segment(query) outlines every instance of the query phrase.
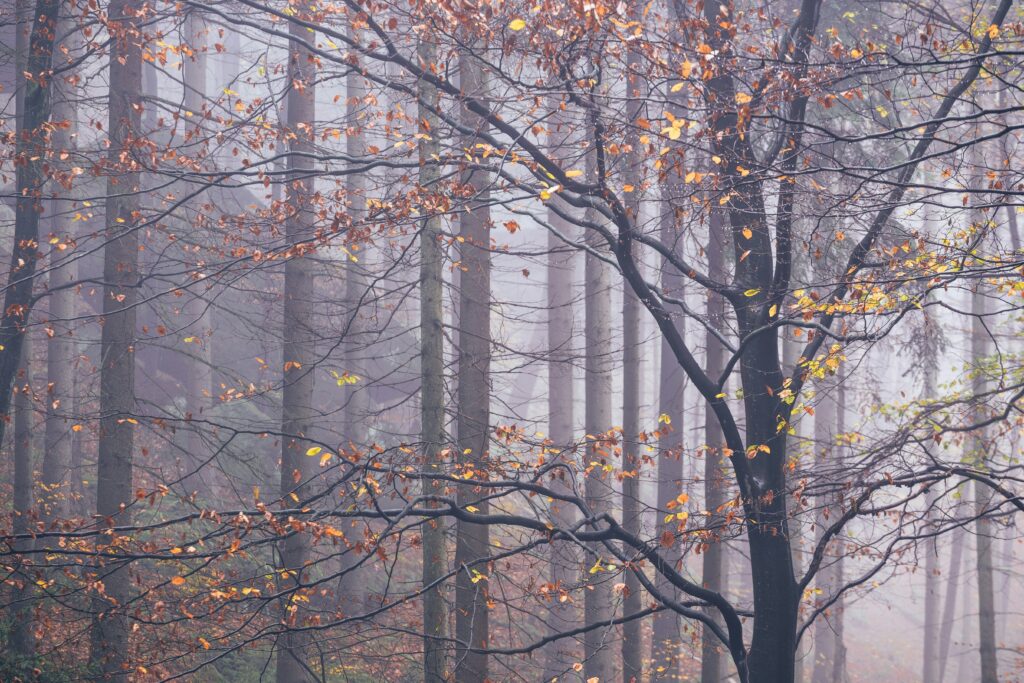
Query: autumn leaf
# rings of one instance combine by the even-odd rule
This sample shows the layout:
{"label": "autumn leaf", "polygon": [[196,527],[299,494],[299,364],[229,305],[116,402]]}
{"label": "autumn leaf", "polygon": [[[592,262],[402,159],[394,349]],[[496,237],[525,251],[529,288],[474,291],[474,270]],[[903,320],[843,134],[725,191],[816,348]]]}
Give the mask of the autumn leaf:
{"label": "autumn leaf", "polygon": [[182,576],[176,576],[171,579],[171,584],[175,586],[180,586],[186,583],[186,579]]}
{"label": "autumn leaf", "polygon": [[516,18],[510,22],[508,26],[510,30],[515,31],[519,31],[526,27],[526,22],[520,18]]}

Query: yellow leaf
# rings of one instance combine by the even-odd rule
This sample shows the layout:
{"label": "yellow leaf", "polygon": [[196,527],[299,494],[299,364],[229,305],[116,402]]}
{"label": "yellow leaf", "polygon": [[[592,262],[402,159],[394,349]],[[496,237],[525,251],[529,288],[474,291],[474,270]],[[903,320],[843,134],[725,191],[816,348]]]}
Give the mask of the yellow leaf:
{"label": "yellow leaf", "polygon": [[471,505],[467,505],[465,509],[470,512],[475,513],[479,511],[480,510],[476,507]]}
{"label": "yellow leaf", "polygon": [[681,74],[683,78],[687,78],[691,75],[694,64],[687,60],[682,63],[681,68]]}
{"label": "yellow leaf", "polygon": [[773,304],[769,309],[768,313],[770,318],[771,317],[775,317],[775,316],[777,312],[777,305]]}
{"label": "yellow leaf", "polygon": [[742,230],[743,237],[746,239],[751,239],[752,235],[752,231],[748,228],[744,227]]}
{"label": "yellow leaf", "polygon": [[989,38],[994,40],[999,36],[1000,32],[1000,28],[997,24],[993,24],[988,27],[987,33]]}
{"label": "yellow leaf", "polygon": [[681,133],[680,128],[673,126],[669,126],[671,127],[666,127],[662,130],[662,134],[667,134],[671,140],[676,140],[680,137]]}
{"label": "yellow leaf", "polygon": [[659,415],[658,422],[663,424],[670,425],[671,423],[671,419],[669,415],[663,413]]}
{"label": "yellow leaf", "polygon": [[744,93],[736,93],[735,97],[737,104],[743,105],[748,103],[752,100],[752,96],[748,94]]}
{"label": "yellow leaf", "polygon": [[317,455],[321,453],[322,449],[321,447],[316,446],[308,449],[306,453],[307,456],[312,457]]}
{"label": "yellow leaf", "polygon": [[674,84],[671,88],[671,92],[675,93],[679,91],[683,88],[685,84],[682,82],[681,82]]}
{"label": "yellow leaf", "polygon": [[570,170],[565,173],[566,178],[574,178],[583,175],[583,170],[573,169],[575,170]]}
{"label": "yellow leaf", "polygon": [[518,18],[513,20],[509,24],[509,29],[513,31],[519,31],[526,27],[526,23],[522,18]]}
{"label": "yellow leaf", "polygon": [[752,288],[754,289],[749,289],[744,292],[744,296],[748,297],[752,297],[757,295],[760,291],[760,289],[756,288]]}

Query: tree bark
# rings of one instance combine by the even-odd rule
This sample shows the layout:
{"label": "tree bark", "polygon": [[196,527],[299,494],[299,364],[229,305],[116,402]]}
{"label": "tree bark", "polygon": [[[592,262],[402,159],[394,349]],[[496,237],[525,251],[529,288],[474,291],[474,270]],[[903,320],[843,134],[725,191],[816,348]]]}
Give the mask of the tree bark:
{"label": "tree bark", "polygon": [[[14,433],[12,450],[14,463],[13,517],[12,532],[17,535],[32,533],[33,499],[32,397],[31,370],[31,338],[26,334],[22,348],[22,363],[15,391],[13,410]],[[35,580],[31,573],[31,563],[26,561],[25,555],[16,555],[15,573],[13,577],[10,644],[11,650],[17,657],[27,659],[34,655],[35,643],[32,616]],[[31,538],[15,541],[12,549],[17,553],[29,553],[35,546]]]}
{"label": "tree bark", "polygon": [[[725,502],[726,484],[722,462],[726,459],[725,440],[721,425],[711,405],[705,403],[705,418],[704,507],[710,514],[706,522],[716,535],[724,533],[724,517],[720,509]],[[706,360],[705,374],[716,379],[724,370],[725,350],[711,329],[723,334],[725,328],[725,299],[709,291],[707,303],[707,320],[709,328],[705,335]],[[703,583],[706,588],[719,593],[725,589],[725,540],[712,538],[702,555],[702,571]],[[707,251],[709,277],[724,280],[725,272],[724,250],[727,238],[722,213],[712,210],[709,219],[709,237]],[[701,683],[720,683],[724,677],[721,644],[707,629],[703,629],[701,644]]]}
{"label": "tree bark", "polygon": [[[612,358],[611,273],[608,265],[588,251],[585,258],[585,428],[587,441],[583,465],[586,472],[584,495],[592,517],[611,511],[613,496],[610,478],[604,467],[611,464],[611,447],[602,436],[612,428]],[[584,596],[584,623],[589,626],[607,623],[614,617],[611,586],[602,569],[608,557],[601,557],[602,544],[592,543],[586,547],[584,580],[587,584]],[[584,634],[584,677],[612,680],[614,651],[608,641],[611,632],[610,628],[596,627]],[[589,230],[586,235],[587,244],[597,252],[607,252],[607,246],[595,231]],[[596,156],[592,149],[587,156],[587,178],[594,179],[596,175]],[[587,209],[586,221],[594,223],[601,219],[596,211]]]}
{"label": "tree bark", "polygon": [[[103,319],[101,341],[100,390],[100,430],[98,448],[97,513],[110,524],[120,526],[131,524],[134,434],[136,428],[135,369],[136,309],[138,287],[140,174],[134,159],[133,138],[140,133],[142,98],[140,35],[134,2],[114,0],[108,9],[112,36],[109,83],[109,158],[121,167],[118,174],[108,177],[106,209],[106,242],[104,253]],[[105,591],[94,600],[96,615],[92,631],[91,662],[101,680],[127,680],[130,658],[128,614],[123,610],[130,596],[128,564],[109,560],[99,568]]]}
{"label": "tree bark", "polygon": [[[979,483],[975,483],[974,492],[976,523],[976,553],[978,580],[980,683],[998,683],[998,670],[995,607],[993,550],[995,527],[988,513],[992,498],[991,489]],[[983,282],[979,279],[975,284],[971,297],[972,326],[971,331],[971,354],[974,371],[972,389],[975,396],[981,396],[987,390],[986,371],[982,365],[988,353],[988,333],[984,321],[986,306],[986,295],[982,288]],[[974,430],[968,444],[968,451],[976,466],[985,469],[988,465],[985,430]],[[984,419],[987,415],[981,406],[979,398],[979,405],[975,412],[976,419]],[[983,220],[983,216],[977,216],[976,224]],[[982,168],[979,162],[976,168]]]}
{"label": "tree bark", "polygon": [[[459,291],[459,340],[457,408],[458,457],[464,470],[473,471],[473,479],[487,479],[489,450],[490,392],[490,298],[491,276],[490,241],[489,174],[470,165],[483,159],[476,158],[462,169],[460,180],[470,198],[460,216],[460,245],[461,275]],[[474,683],[488,679],[487,654],[467,649],[487,647],[489,640],[489,619],[487,594],[489,565],[471,564],[489,556],[489,526],[460,521],[457,525],[456,548],[456,656],[455,679],[460,683]],[[487,100],[487,74],[469,49],[459,54],[459,71],[462,92],[481,100]],[[460,485],[457,490],[459,507],[475,506],[481,514],[487,514],[490,505],[470,485]],[[482,120],[464,108],[461,122],[472,131],[482,125]],[[462,147],[469,150],[475,149],[477,136],[467,135]]]}
{"label": "tree bark", "polygon": [[[51,252],[49,282],[50,291],[48,325],[51,335],[47,343],[47,382],[45,432],[45,443],[41,468],[42,516],[48,521],[67,516],[70,511],[74,488],[66,480],[71,463],[74,434],[71,428],[75,413],[75,367],[77,351],[73,321],[77,315],[78,294],[74,286],[78,279],[78,257],[73,250],[62,252],[55,250]],[[54,87],[52,113],[54,121],[68,124],[55,126],[52,135],[52,147],[58,158],[66,152],[70,155],[75,152],[77,139],[78,89],[74,80],[77,70],[61,75]],[[74,241],[76,237],[75,223],[60,218],[72,210],[72,202],[61,194],[67,192],[55,184],[52,205],[51,231],[63,239]],[[76,19],[65,12],[59,21],[59,34],[66,36],[61,47],[75,57],[82,45]],[[63,254],[56,260],[53,254]]]}
{"label": "tree bark", "polygon": [[[441,207],[428,200],[435,191],[441,173],[435,161],[439,151],[439,120],[436,114],[438,95],[436,87],[422,78],[417,84],[419,132],[424,135],[419,141],[419,188],[428,198],[420,239],[421,253],[420,278],[420,352],[421,374],[420,401],[424,471],[441,473],[444,467],[442,451],[446,442],[444,422],[444,338],[442,302],[442,232]],[[424,521],[422,528],[422,552],[424,683],[443,683],[447,677],[444,642],[448,632],[446,607],[440,582],[447,569],[447,554],[442,519]],[[436,46],[427,40],[420,39],[417,50],[419,61],[429,69],[436,61]],[[423,478],[423,495],[436,495],[440,484],[430,479]]]}
{"label": "tree bark", "polygon": [[[0,418],[6,416],[10,408],[13,383],[20,364],[25,325],[31,308],[39,240],[40,198],[46,178],[44,167],[47,162],[48,131],[45,126],[51,115],[51,70],[58,0],[37,0],[31,22],[32,27],[23,69],[18,68],[18,81],[24,84],[19,90],[18,129],[15,152],[18,159],[15,183],[17,189],[14,237],[0,321]],[[6,431],[7,419],[0,419],[0,444]],[[17,13],[19,17],[28,10],[18,5]],[[20,36],[24,28],[19,21],[17,29]],[[33,78],[24,78],[23,73],[31,74]]]}
{"label": "tree bark", "polygon": [[[311,155],[315,149],[316,91],[316,71],[310,52],[303,46],[311,39],[303,25],[290,22],[289,88],[287,96],[287,128],[290,142],[285,197],[289,213],[285,226],[287,242],[294,251],[285,263],[283,353],[284,376],[282,410],[281,495],[285,507],[296,507],[312,493],[311,481],[317,474],[317,458],[305,456],[315,416],[314,393],[315,331],[313,325],[314,286],[313,261],[304,255],[315,232],[315,174]],[[303,623],[300,601],[292,599],[300,584],[310,552],[310,536],[299,529],[286,536],[280,548],[281,573],[280,588],[284,596],[282,620],[284,630],[279,639],[276,675],[277,683],[311,683],[320,679],[313,669],[309,634],[291,629]]]}
{"label": "tree bark", "polygon": [[[660,346],[659,401],[659,413],[668,417],[668,424],[659,425],[657,484],[657,509],[656,531],[659,538],[666,533],[674,533],[676,525],[663,519],[669,512],[669,505],[679,495],[683,477],[684,422],[686,378],[667,340],[663,337]],[[652,679],[670,681],[681,679],[680,658],[681,639],[678,614],[672,610],[664,610],[654,614],[652,632]],[[680,250],[681,234],[677,227],[675,216],[676,207],[670,201],[672,186],[665,185],[663,192],[660,220],[660,235],[662,242],[673,247],[674,252]],[[679,300],[685,299],[684,277],[663,258],[662,263],[661,288],[667,295]],[[655,578],[656,587],[665,595],[677,598],[678,592],[660,572]],[[681,338],[686,335],[686,320],[680,311],[673,318],[673,323]]]}
{"label": "tree bark", "polygon": [[[185,388],[185,414],[186,426],[184,443],[187,472],[185,483],[189,491],[198,491],[207,505],[213,502],[216,490],[214,483],[217,478],[216,462],[207,464],[209,448],[203,435],[202,420],[208,419],[215,392],[213,373],[213,329],[210,303],[205,296],[206,286],[202,280],[201,263],[205,258],[190,251],[184,255],[187,266],[193,270],[188,274],[194,281],[187,294],[189,298],[183,307],[188,334]],[[207,94],[207,24],[201,10],[190,8],[184,20],[184,43],[190,47],[192,54],[182,56],[182,68],[186,130],[201,131]],[[207,247],[198,200],[185,205],[187,244],[195,245],[204,251]],[[202,136],[198,134],[192,144],[195,157],[201,159],[200,143]]]}
{"label": "tree bark", "polygon": [[[356,382],[343,384],[343,439],[349,449],[357,453],[369,448],[370,390],[362,359],[372,351],[368,350],[366,299],[369,293],[370,281],[368,274],[369,233],[366,225],[367,179],[363,172],[352,172],[345,176],[346,206],[350,221],[345,268],[345,304],[342,352],[344,363],[343,372],[355,377]],[[349,129],[346,133],[346,152],[354,165],[366,156],[366,135],[360,115],[366,116],[365,92],[365,78],[359,69],[352,69],[346,76],[346,119]],[[350,552],[342,555],[341,579],[338,586],[338,596],[342,602],[352,606],[365,604],[368,593],[365,576],[352,566],[360,559]],[[358,39],[355,30],[350,28],[354,39]]]}
{"label": "tree bark", "polygon": [[[641,382],[642,375],[641,322],[641,304],[634,291],[624,285],[622,309],[623,343],[623,375],[622,522],[624,530],[640,538],[642,531],[640,476],[641,466],[639,449]],[[635,49],[630,49],[627,56],[626,74],[627,116],[630,125],[626,135],[627,145],[631,151],[627,154],[624,183],[634,186],[634,192],[628,193],[626,209],[635,223],[640,221],[643,164],[638,121],[641,117],[641,104],[647,96],[647,85],[643,75],[642,55]],[[640,683],[643,669],[642,622],[636,618],[623,624],[621,649],[623,669],[622,677],[623,683]],[[642,590],[640,581],[635,572],[627,569],[624,582],[623,615],[628,616],[638,613],[642,608]],[[630,15],[636,22],[643,19],[641,3],[633,2]]]}
{"label": "tree bark", "polygon": [[[571,479],[577,468],[575,449],[574,408],[575,395],[573,362],[575,357],[574,339],[573,288],[576,251],[561,239],[572,239],[572,224],[553,209],[548,210],[548,221],[556,231],[548,231],[547,291],[548,401],[548,436],[552,461],[557,458],[564,466],[556,471],[550,484],[553,491],[565,494],[571,493]],[[552,588],[548,618],[548,635],[566,631],[578,625],[577,609],[569,597],[569,591],[577,581],[580,561],[576,546],[563,540],[549,546],[549,578]],[[573,639],[559,639],[546,648],[544,681],[563,675],[570,663],[580,659]],[[558,528],[570,528],[575,521],[575,510],[569,505],[553,501],[548,508],[552,523]],[[565,123],[555,115],[548,133],[550,153],[556,155],[565,151],[566,137],[562,130]],[[557,111],[558,103],[553,101],[552,109]],[[562,210],[570,210],[564,204]]]}

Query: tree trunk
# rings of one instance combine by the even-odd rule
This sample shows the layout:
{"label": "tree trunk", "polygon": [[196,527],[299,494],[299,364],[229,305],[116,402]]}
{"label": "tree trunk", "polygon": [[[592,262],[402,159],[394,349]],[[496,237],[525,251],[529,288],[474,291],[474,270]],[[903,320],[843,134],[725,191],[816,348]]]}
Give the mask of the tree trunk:
{"label": "tree trunk", "polygon": [[[185,255],[185,263],[194,270],[188,275],[196,280],[187,292],[188,299],[183,308],[188,334],[185,388],[185,420],[195,424],[186,424],[184,445],[187,474],[185,485],[189,492],[198,491],[208,505],[213,502],[216,489],[214,482],[217,477],[216,463],[205,464],[211,451],[203,436],[202,420],[208,419],[215,392],[213,373],[213,329],[210,303],[205,296],[207,286],[197,276],[202,275],[200,262],[206,260],[203,255],[190,252]],[[207,92],[207,25],[202,13],[197,8],[188,9],[184,22],[184,43],[190,46],[193,54],[183,57],[184,110],[192,114],[184,117],[186,131],[201,131]],[[196,246],[205,251],[205,231],[201,225],[201,213],[196,200],[185,205],[187,244]],[[192,143],[195,158],[201,158],[199,134]]]}
{"label": "tree trunk", "polygon": [[[666,533],[673,533],[677,525],[663,520],[669,512],[669,506],[679,494],[683,477],[683,451],[684,445],[685,375],[667,341],[663,336],[660,349],[659,414],[668,417],[668,424],[659,424],[659,438],[658,447],[656,531],[659,538]],[[681,679],[679,616],[674,610],[664,610],[654,614],[652,640],[652,680],[672,681]],[[678,251],[681,247],[681,232],[676,228],[675,207],[666,196],[662,198],[660,229],[662,242]],[[667,295],[679,300],[685,299],[684,280],[677,269],[662,259],[661,288]],[[655,576],[656,587],[665,595],[676,598],[678,593],[662,574]],[[680,310],[674,318],[674,323],[681,337],[685,336],[686,328],[684,315]],[[664,186],[666,194],[672,191],[670,186]]]}
{"label": "tree trunk", "polygon": [[[924,614],[922,683],[938,683],[939,673],[940,580],[938,535],[929,537],[924,543],[925,563],[925,605]],[[938,365],[938,349],[935,343],[930,343],[935,336],[931,329],[936,323],[930,315],[924,319],[925,330],[924,337],[928,342],[922,352],[923,378],[923,399],[927,401],[937,399],[936,380]],[[938,499],[938,494],[933,486],[926,493],[925,531],[933,534],[937,529],[933,524],[938,521],[936,506]]]}
{"label": "tree trunk", "polygon": [[[490,243],[489,174],[466,166],[461,171],[461,183],[471,197],[460,217],[460,241],[461,277],[459,291],[459,343],[457,405],[458,454],[463,467],[476,472],[472,478],[483,479],[487,477],[489,444],[490,354],[491,339],[490,328]],[[491,572],[487,565],[471,564],[489,555],[489,526],[466,523],[460,520],[457,524],[456,553],[456,657],[455,680],[461,683],[476,683],[487,679],[488,663],[486,654],[466,649],[487,647],[489,638],[489,617],[487,603],[488,580],[479,578]],[[461,88],[466,95],[485,100],[487,93],[487,76],[469,49],[459,55],[459,69]],[[457,489],[459,507],[474,505],[482,515],[488,513],[489,505],[471,486],[461,485]],[[471,129],[479,128],[481,120],[464,108],[461,122]],[[469,135],[462,145],[465,149],[475,149],[476,137]]]}
{"label": "tree trunk", "polygon": [[[613,500],[611,481],[603,467],[612,463],[611,446],[601,437],[613,427],[611,406],[612,386],[612,356],[611,275],[609,266],[588,251],[585,260],[585,428],[587,440],[583,466],[587,473],[585,483],[585,498],[592,517],[610,512]],[[609,622],[613,617],[611,584],[602,568],[606,559],[601,554],[603,547],[598,543],[591,543],[586,548],[584,580],[588,585],[584,595],[584,624],[594,626]],[[614,669],[614,651],[608,641],[611,634],[610,628],[596,627],[584,634],[584,670],[586,679],[597,677],[600,681],[611,680]],[[607,251],[607,246],[595,230],[587,230],[586,241],[597,252]],[[592,152],[587,155],[587,177],[593,179],[596,172],[596,155]],[[601,219],[595,211],[587,210],[586,217],[587,222],[595,223]]]}
{"label": "tree trunk", "polygon": [[[361,360],[371,352],[367,347],[367,313],[364,309],[370,285],[368,276],[368,240],[361,245],[361,240],[370,236],[365,225],[367,194],[367,177],[362,171],[345,175],[346,206],[350,223],[345,269],[345,304],[342,349],[344,361],[343,371],[355,377],[355,383],[343,383],[343,443],[354,452],[364,451],[369,447],[370,389]],[[346,118],[349,128],[346,135],[346,154],[357,165],[366,156],[366,141],[363,121],[359,118],[361,113],[365,115],[365,78],[358,69],[352,69],[346,76]],[[364,605],[368,594],[365,577],[352,566],[360,559],[351,552],[342,554],[341,579],[338,585],[338,598],[350,608]]]}
{"label": "tree trunk", "polygon": [[[106,209],[106,245],[104,251],[103,321],[101,339],[100,396],[100,430],[98,448],[97,513],[113,525],[122,526],[131,524],[134,433],[136,427],[135,370],[136,308],[138,286],[140,174],[131,161],[121,161],[125,168],[108,179]],[[109,84],[109,114],[110,158],[116,163],[120,156],[132,160],[132,138],[140,132],[142,102],[141,51],[133,3],[126,0],[113,0],[109,10],[113,36],[111,50]],[[91,661],[101,679],[127,680],[130,658],[128,615],[122,610],[129,597],[128,564],[109,561],[99,568],[105,592],[94,600],[97,615],[93,625]]]}
{"label": "tree trunk", "polygon": [[[421,253],[420,280],[420,352],[421,374],[420,403],[424,468],[427,473],[442,473],[444,468],[442,452],[446,441],[444,425],[444,339],[442,301],[442,222],[438,207],[427,208],[420,237]],[[444,642],[448,632],[446,608],[440,581],[448,568],[443,519],[424,521],[422,528],[422,552],[424,683],[443,683],[447,677]],[[417,84],[419,132],[426,136],[419,140],[419,185],[426,196],[430,197],[440,176],[440,170],[434,161],[439,152],[438,94],[435,86],[421,79]],[[428,40],[420,40],[417,51],[420,62],[428,67],[435,63],[436,47]],[[423,478],[423,495],[436,495],[444,489],[442,483]]]}
{"label": "tree trunk", "polygon": [[[14,467],[13,516],[12,532],[17,535],[32,533],[33,482],[32,413],[31,356],[31,338],[26,334],[22,348],[22,364],[15,390],[13,406],[14,415],[13,452]],[[20,658],[31,658],[35,650],[32,619],[33,598],[35,579],[30,572],[31,563],[25,561],[25,556],[16,556],[16,569],[13,577],[10,644],[12,652]],[[13,549],[16,553],[28,553],[35,547],[32,538],[15,541]]]}
{"label": "tree trunk", "polygon": [[[28,334],[22,334],[19,363],[16,369],[19,376],[15,388],[13,411],[14,432],[11,450],[13,461],[13,487],[12,532],[17,535],[30,533],[30,516],[33,505],[33,468],[31,442],[30,358],[31,352]],[[9,645],[13,654],[20,658],[30,658],[34,653],[34,639],[31,618],[31,601],[34,584],[23,555],[15,555],[15,574],[12,578],[11,599],[12,608],[9,614],[11,629]],[[18,0],[15,4],[15,32],[16,132],[19,142],[26,132],[25,101],[27,83],[25,77],[28,43],[28,0]],[[12,543],[14,553],[26,553],[32,550],[34,543],[30,538]],[[5,419],[0,414],[0,440]],[[12,262],[9,280],[14,278],[15,267]],[[27,315],[20,322],[27,322]]]}
{"label": "tree trunk", "polygon": [[[622,522],[625,530],[639,538],[642,534],[640,475],[641,465],[639,449],[641,380],[642,376],[641,321],[641,304],[634,291],[624,285],[622,311],[623,339],[623,377]],[[624,182],[636,188],[627,197],[627,210],[635,224],[639,222],[643,163],[641,156],[638,121],[641,117],[641,102],[646,98],[647,89],[642,70],[642,57],[638,50],[632,49],[628,52],[626,70],[627,118],[630,124],[627,134],[627,144],[631,150],[627,155]],[[640,683],[643,669],[641,620],[633,619],[623,625],[621,649],[623,666],[622,679],[624,683]],[[623,603],[623,616],[636,615],[642,608],[642,589],[639,579],[633,571],[626,570],[625,575],[625,587]],[[633,20],[642,20],[642,5],[635,1],[630,11]]]}
{"label": "tree trunk", "polygon": [[[47,343],[47,379],[45,441],[41,471],[42,515],[48,521],[70,514],[73,488],[66,480],[71,463],[74,434],[71,423],[74,418],[76,344],[73,321],[77,315],[78,294],[74,286],[78,279],[77,254],[69,250],[50,252],[65,255],[58,261],[51,260],[49,279],[50,298],[48,327],[51,335]],[[58,78],[54,87],[52,112],[54,122],[67,122],[66,126],[55,126],[52,133],[51,145],[58,158],[66,152],[70,155],[75,152],[77,136],[77,104],[78,88],[70,80],[77,73],[77,69]],[[51,231],[62,239],[75,240],[74,221],[61,220],[61,216],[72,210],[72,201],[55,196],[52,202]],[[59,34],[66,36],[61,47],[75,56],[82,45],[76,19],[66,15],[60,19]],[[63,191],[59,186],[53,189],[56,196]]]}
{"label": "tree trunk", "polygon": [[951,644],[953,627],[955,621],[957,597],[959,589],[965,534],[961,528],[953,533],[947,577],[946,590],[939,632],[938,647],[937,682],[943,683],[947,666]]}
{"label": "tree trunk", "polygon": [[[705,403],[705,428],[704,507],[710,514],[706,523],[717,533],[723,533],[724,518],[720,509],[725,501],[725,474],[722,464],[726,457],[724,449],[726,445],[722,428],[710,403]],[[707,317],[709,329],[705,334],[706,364],[705,373],[712,378],[718,378],[725,367],[725,350],[711,330],[721,333],[725,330],[725,300],[717,294],[709,293],[707,303]],[[722,212],[712,211],[709,218],[709,236],[707,252],[709,277],[724,280],[725,270],[724,254],[726,235]],[[725,550],[724,541],[712,538],[702,556],[703,560],[702,574],[704,587],[716,592],[723,592],[725,584]],[[701,683],[719,683],[724,679],[723,668],[722,645],[708,630],[703,629],[701,645]]]}
{"label": "tree trunk", "polygon": [[[805,570],[804,565],[803,537],[804,529],[803,512],[795,497],[789,509],[789,526],[795,577],[801,577]],[[786,335],[783,341],[783,351],[784,355],[783,372],[784,376],[792,376],[794,369],[799,365],[801,346],[791,334]],[[791,458],[798,457],[794,451],[798,444],[803,445],[808,440],[810,431],[806,417],[801,416],[799,422],[795,425],[796,435],[787,439],[787,450]],[[794,654],[794,683],[804,683],[804,656],[798,649]],[[793,397],[798,405],[805,395]],[[793,427],[794,420],[790,420]]]}
{"label": "tree trunk", "polygon": [[[836,429],[838,413],[837,382],[825,380],[817,384],[817,402],[815,410],[814,426],[816,451],[815,466],[818,471],[818,481],[827,487],[835,486],[834,480],[837,469],[834,458],[836,451]],[[814,637],[815,651],[812,683],[831,683],[834,663],[837,652],[837,644],[834,620],[835,607],[818,616],[814,624]],[[827,547],[825,557],[815,578],[818,604],[830,600],[838,588],[836,573],[836,542],[834,539]],[[816,500],[817,512],[817,543],[821,542],[823,535],[837,514],[834,508],[835,496],[830,488]]]}
{"label": "tree trunk", "polygon": [[[996,643],[993,550],[995,528],[988,511],[992,498],[991,490],[986,486],[976,482],[974,488],[976,523],[976,552],[978,580],[980,683],[998,683],[997,641]],[[983,320],[986,307],[986,295],[982,288],[982,280],[977,280],[971,298],[972,327],[971,332],[971,354],[974,371],[972,389],[975,396],[981,396],[987,389],[987,382],[982,364],[988,354],[988,331]],[[968,451],[976,466],[984,470],[988,464],[986,454],[987,444],[984,430],[974,430],[968,444]],[[975,412],[975,418],[981,420],[988,416],[981,407],[979,398],[979,405]]]}
{"label": "tree trunk", "polygon": [[[549,231],[547,241],[548,251],[547,276],[548,416],[548,439],[551,444],[552,460],[558,458],[566,468],[557,470],[550,484],[553,491],[565,494],[572,492],[569,483],[576,467],[574,423],[574,383],[573,360],[575,356],[574,341],[573,287],[576,252],[553,231]],[[580,560],[575,544],[563,541],[552,544],[549,548],[550,565],[549,577],[552,588],[548,618],[548,634],[553,635],[574,628],[578,619],[576,607],[569,599],[569,591],[577,581]],[[560,676],[580,656],[572,639],[560,639],[546,647],[544,681]],[[549,510],[552,523],[558,528],[570,528],[575,521],[575,509],[563,503],[551,502]],[[565,153],[566,136],[560,131],[563,123],[556,115],[548,132],[549,148],[552,154]],[[553,210],[548,210],[548,222],[566,239],[572,239],[572,224]],[[568,207],[563,204],[560,209],[567,211]],[[557,111],[557,102],[551,107]]]}
{"label": "tree trunk", "polygon": [[[315,335],[313,324],[314,286],[313,263],[300,249],[285,262],[283,353],[284,376],[282,411],[281,494],[285,506],[299,507],[292,494],[301,502],[312,493],[311,481],[317,474],[317,458],[306,456],[308,440],[314,421]],[[289,87],[287,97],[287,126],[290,142],[285,197],[289,213],[285,227],[288,245],[301,245],[313,239],[315,234],[316,207],[312,200],[315,190],[314,166],[310,156],[315,151],[315,68],[309,52],[303,45],[313,37],[297,22],[290,24]],[[277,683],[305,683],[320,680],[312,668],[309,634],[291,629],[303,623],[299,601],[291,599],[298,587],[310,553],[310,536],[302,530],[286,535],[280,550],[282,575],[280,588],[285,596],[282,616],[284,631],[279,639],[276,675]]]}
{"label": "tree trunk", "polygon": [[[46,176],[48,130],[44,127],[51,115],[51,67],[58,7],[58,0],[37,0],[32,18],[32,27],[23,69],[15,66],[19,74],[16,80],[20,85],[16,105],[17,130],[16,151],[17,158],[15,223],[10,262],[0,322],[0,404],[0,443],[3,442],[12,395],[11,389],[20,364],[25,325],[31,308],[39,239],[39,220],[42,209],[40,199]],[[27,7],[18,3],[15,13],[20,17],[27,16]],[[20,37],[24,28],[19,18],[17,30]],[[25,53],[16,44],[18,55]],[[33,78],[24,78],[24,73],[32,74]]]}

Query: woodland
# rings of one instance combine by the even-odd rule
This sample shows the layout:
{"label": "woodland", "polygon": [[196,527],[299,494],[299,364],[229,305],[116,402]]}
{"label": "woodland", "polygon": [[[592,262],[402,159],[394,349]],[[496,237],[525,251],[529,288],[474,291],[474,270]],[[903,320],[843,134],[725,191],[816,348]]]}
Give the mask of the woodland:
{"label": "woodland", "polygon": [[0,0],[0,682],[342,683],[399,682],[1001,683],[1024,680],[1024,438],[1024,252],[1018,218],[1024,203],[1024,6],[1005,0]]}

